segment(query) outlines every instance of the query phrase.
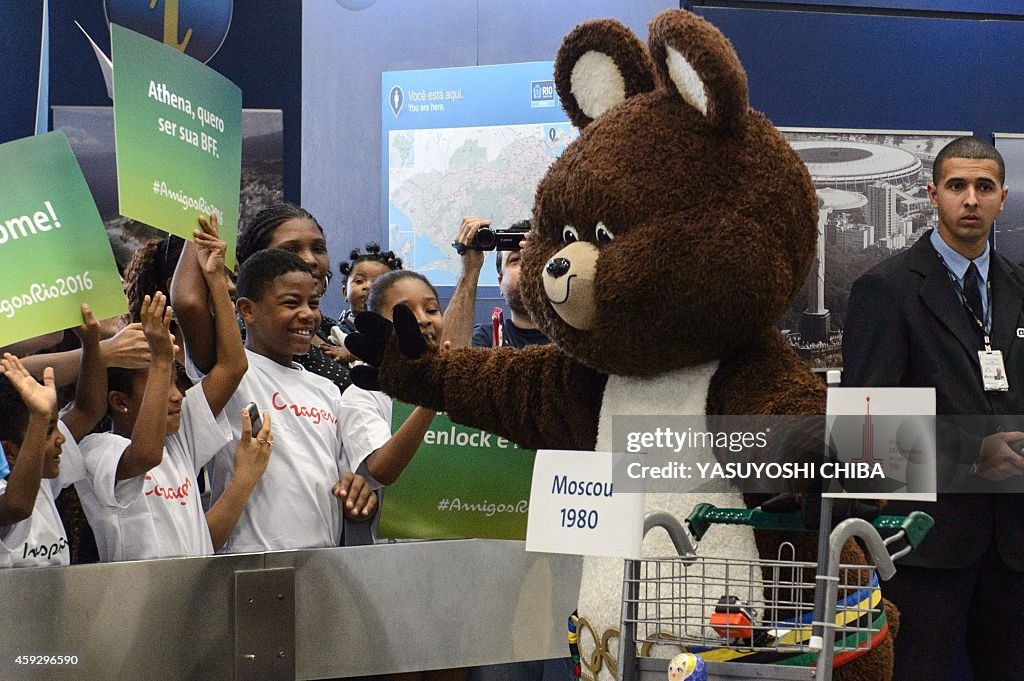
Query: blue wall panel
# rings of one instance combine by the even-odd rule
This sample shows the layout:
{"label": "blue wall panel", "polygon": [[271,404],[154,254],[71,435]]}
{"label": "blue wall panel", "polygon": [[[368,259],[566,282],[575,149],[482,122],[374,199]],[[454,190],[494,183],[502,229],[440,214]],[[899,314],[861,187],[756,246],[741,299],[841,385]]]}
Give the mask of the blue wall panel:
{"label": "blue wall panel", "polygon": [[4,36],[0,43],[0,68],[2,72],[2,95],[0,99],[0,143],[31,135],[34,131],[39,68],[42,9],[42,0],[23,0],[19,2],[0,2],[0,23]]}
{"label": "blue wall panel", "polygon": [[649,21],[663,9],[679,6],[679,2],[670,0],[639,0],[632,2],[621,0],[596,0],[574,3],[557,3],[537,1],[511,2],[507,0],[479,0],[479,27],[477,37],[479,45],[479,64],[487,64],[552,60],[565,35],[579,22],[592,18],[613,17],[628,26],[646,42]]}
{"label": "blue wall panel", "polygon": [[1016,46],[1024,39],[1024,21],[981,21],[762,10],[697,8],[698,13],[717,25],[733,42],[748,72],[752,105],[764,111],[777,125],[795,126],[951,130],[973,130],[983,135],[1000,126],[1007,127],[1024,118],[1024,102],[1012,94],[1024,88],[1024,79]]}

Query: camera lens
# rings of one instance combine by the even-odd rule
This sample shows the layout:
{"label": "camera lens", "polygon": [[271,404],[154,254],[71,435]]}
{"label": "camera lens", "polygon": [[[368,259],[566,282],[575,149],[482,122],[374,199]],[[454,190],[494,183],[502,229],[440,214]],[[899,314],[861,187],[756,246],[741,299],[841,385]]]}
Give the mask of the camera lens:
{"label": "camera lens", "polygon": [[477,250],[491,250],[495,248],[496,238],[494,232],[489,228],[485,227],[481,227],[477,232],[474,239],[474,245]]}

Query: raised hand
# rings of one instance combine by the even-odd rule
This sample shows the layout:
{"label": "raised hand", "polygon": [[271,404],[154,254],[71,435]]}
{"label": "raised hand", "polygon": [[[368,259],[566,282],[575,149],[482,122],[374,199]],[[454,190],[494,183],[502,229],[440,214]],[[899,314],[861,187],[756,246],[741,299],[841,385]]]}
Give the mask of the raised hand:
{"label": "raised hand", "polygon": [[203,272],[207,275],[222,275],[225,270],[225,261],[227,244],[219,238],[219,230],[217,214],[213,212],[208,220],[202,216],[197,219],[202,230],[194,230],[194,235],[198,261]]}
{"label": "raised hand", "polygon": [[174,338],[169,329],[173,314],[172,307],[166,304],[166,296],[161,292],[157,292],[152,298],[147,295],[144,300],[141,309],[142,329],[153,358],[158,358],[172,359],[174,354]]}
{"label": "raised hand", "polygon": [[92,346],[100,343],[101,335],[101,326],[98,320],[96,320],[88,304],[83,303],[81,306],[83,320],[83,324],[75,328],[74,332],[78,337],[84,346],[88,345]]}
{"label": "raised hand", "polygon": [[467,216],[462,218],[453,246],[462,257],[463,270],[474,274],[478,274],[483,264],[484,258],[484,253],[473,246],[478,230],[484,227],[490,227],[490,220],[472,216]]}
{"label": "raised hand", "polygon": [[43,373],[43,384],[38,383],[17,357],[9,353],[5,353],[0,363],[3,373],[19,395],[24,403],[33,414],[49,418],[56,408],[57,400],[53,368],[47,367]]}

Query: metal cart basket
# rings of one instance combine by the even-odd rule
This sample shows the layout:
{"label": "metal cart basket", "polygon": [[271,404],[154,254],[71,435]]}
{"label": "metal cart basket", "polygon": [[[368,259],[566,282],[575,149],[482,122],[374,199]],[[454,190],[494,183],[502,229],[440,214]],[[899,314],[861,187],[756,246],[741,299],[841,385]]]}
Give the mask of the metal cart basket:
{"label": "metal cart basket", "polygon": [[[721,509],[705,504],[697,505],[683,526],[672,514],[652,513],[645,518],[645,532],[664,527],[678,552],[677,556],[626,561],[619,656],[623,680],[665,678],[669,658],[680,652],[691,652],[704,659],[710,681],[761,679],[830,681],[833,668],[871,649],[886,636],[887,626],[878,579],[889,579],[895,572],[894,561],[917,547],[933,524],[931,516],[917,511],[905,517],[880,515],[871,522],[847,518],[830,532],[833,500],[823,498],[817,562],[798,561],[792,544],[782,544],[775,560],[738,560],[699,555],[696,544],[714,524],[738,524],[773,530],[804,530],[798,513],[766,513],[758,509]],[[840,550],[851,537],[859,537],[873,565],[840,565]]]}

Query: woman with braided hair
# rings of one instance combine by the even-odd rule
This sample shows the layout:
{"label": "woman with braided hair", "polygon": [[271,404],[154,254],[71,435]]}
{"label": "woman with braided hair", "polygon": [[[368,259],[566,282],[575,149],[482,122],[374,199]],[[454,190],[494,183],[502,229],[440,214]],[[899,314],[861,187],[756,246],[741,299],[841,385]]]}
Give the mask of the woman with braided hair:
{"label": "woman with braided hair", "polygon": [[[256,252],[274,248],[293,252],[308,265],[321,295],[325,292],[330,276],[330,267],[324,231],[314,216],[301,207],[290,203],[279,203],[262,210],[247,224],[240,227],[236,249],[236,259],[239,266]],[[185,286],[172,286],[172,298],[178,317],[188,316],[188,322],[181,325],[185,328],[211,331],[188,334],[186,341],[189,358],[201,372],[205,372],[215,362],[215,353],[211,342],[213,323],[206,300],[206,291],[187,290]],[[332,358],[341,349],[331,344],[329,333],[338,321],[323,316],[308,352],[294,359],[306,369],[331,380],[343,391],[350,383],[348,367]],[[194,257],[183,257],[179,263],[179,273],[182,267],[191,267]],[[183,278],[182,281],[195,281],[194,277]]]}

